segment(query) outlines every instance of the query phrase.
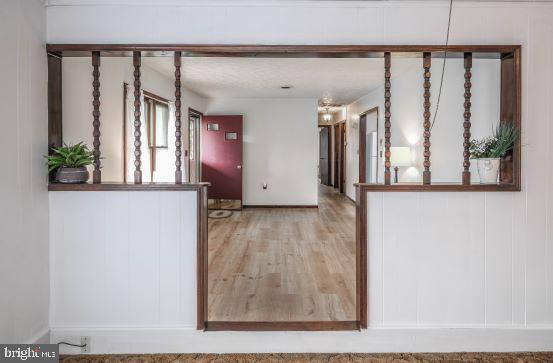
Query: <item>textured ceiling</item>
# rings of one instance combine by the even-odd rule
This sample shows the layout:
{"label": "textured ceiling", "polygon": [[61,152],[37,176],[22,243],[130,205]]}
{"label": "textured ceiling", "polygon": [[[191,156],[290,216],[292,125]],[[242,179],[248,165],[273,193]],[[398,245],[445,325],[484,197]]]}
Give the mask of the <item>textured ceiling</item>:
{"label": "textured ceiling", "polygon": [[[383,83],[383,60],[362,58],[182,58],[181,76],[184,86],[206,97],[239,98],[315,98],[320,100],[327,99],[334,104],[344,104],[351,103],[379,86]],[[154,69],[170,78],[174,78],[174,66],[172,57],[143,58],[143,64]],[[394,75],[398,75],[413,66],[413,62],[403,62],[394,67]],[[284,85],[291,85],[291,89],[286,90],[280,89]]]}

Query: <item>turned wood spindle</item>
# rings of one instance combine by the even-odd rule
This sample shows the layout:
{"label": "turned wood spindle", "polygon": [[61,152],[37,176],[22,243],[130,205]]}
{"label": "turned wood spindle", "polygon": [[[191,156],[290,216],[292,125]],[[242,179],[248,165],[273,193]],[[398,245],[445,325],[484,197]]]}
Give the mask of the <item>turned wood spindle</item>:
{"label": "turned wood spindle", "polygon": [[140,51],[134,51],[133,54],[134,76],[134,135],[135,139],[134,143],[135,149],[135,159],[134,184],[142,184],[141,157],[141,109],[140,90],[141,86],[140,77],[141,55]]}
{"label": "turned wood spindle", "polygon": [[464,64],[465,72],[464,76],[465,80],[464,85],[464,120],[463,124],[464,130],[463,136],[464,140],[463,145],[464,149],[463,154],[464,159],[463,164],[464,169],[462,175],[462,185],[471,185],[471,174],[469,170],[470,166],[470,153],[469,149],[471,133],[470,131],[471,125],[470,118],[471,120],[471,79],[472,57],[472,53],[464,53]]}
{"label": "turned wood spindle", "polygon": [[175,128],[176,126],[175,135],[175,147],[176,145],[175,154],[176,159],[175,164],[176,168],[175,175],[175,184],[182,184],[181,155],[182,154],[181,147],[182,143],[181,124],[181,70],[180,72],[181,64],[181,52],[176,51],[174,55],[175,75]]}
{"label": "turned wood spindle", "polygon": [[101,183],[101,169],[100,136],[100,97],[100,79],[99,81],[100,74],[99,70],[100,62],[100,52],[96,51],[92,52],[93,80],[93,151],[94,159],[93,182],[96,184]]}
{"label": "turned wood spindle", "polygon": [[430,100],[430,89],[431,85],[430,81],[431,75],[430,69],[431,65],[431,52],[424,52],[423,55],[424,81],[423,87],[424,87],[424,134],[423,132],[424,139],[423,144],[424,150],[423,154],[424,158],[423,167],[424,165],[423,178],[423,184],[427,185],[431,185],[430,156],[430,149],[431,123],[430,119],[431,115],[430,108],[431,105]]}
{"label": "turned wood spindle", "polygon": [[391,130],[390,132],[391,124],[391,80],[390,82],[391,74],[391,56],[390,52],[385,52],[384,55],[385,79],[385,92],[384,96],[385,100],[384,104],[385,108],[385,124],[384,122],[385,130],[385,151],[384,153],[385,157],[385,161],[384,182],[387,186],[391,184],[391,175],[390,168],[391,164],[390,160],[391,154],[390,150],[391,144],[390,137],[391,139]]}

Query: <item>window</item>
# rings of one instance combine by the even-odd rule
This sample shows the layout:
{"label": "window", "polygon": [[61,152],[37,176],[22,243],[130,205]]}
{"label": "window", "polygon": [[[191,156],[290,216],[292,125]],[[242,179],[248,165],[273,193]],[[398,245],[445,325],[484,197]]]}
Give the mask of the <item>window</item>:
{"label": "window", "polygon": [[169,109],[167,104],[146,96],[145,97],[145,109],[149,148],[168,148],[168,131]]}
{"label": "window", "polygon": [[195,129],[196,119],[191,117],[189,123],[189,156],[190,160],[195,160],[195,147],[196,149],[195,142]]}
{"label": "window", "polygon": [[226,140],[237,140],[237,133],[235,132],[226,132],[225,135]]}

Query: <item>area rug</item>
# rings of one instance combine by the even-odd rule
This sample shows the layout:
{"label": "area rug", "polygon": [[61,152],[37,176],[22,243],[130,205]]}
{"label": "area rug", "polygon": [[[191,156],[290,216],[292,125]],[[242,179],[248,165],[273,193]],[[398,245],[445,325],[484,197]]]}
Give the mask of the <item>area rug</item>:
{"label": "area rug", "polygon": [[194,362],[205,363],[209,362],[220,363],[232,362],[241,363],[257,362],[268,363],[287,362],[302,363],[307,362],[311,363],[326,362],[338,363],[355,362],[387,363],[392,362],[418,363],[423,362],[476,362],[480,363],[497,362],[507,363],[516,362],[530,362],[534,363],[543,362],[553,362],[553,352],[541,352],[537,353],[525,352],[523,353],[402,353],[378,354],[155,354],[133,355],[81,355],[61,356],[60,361],[66,363],[104,362],[113,363],[117,362],[140,363],[169,363]]}

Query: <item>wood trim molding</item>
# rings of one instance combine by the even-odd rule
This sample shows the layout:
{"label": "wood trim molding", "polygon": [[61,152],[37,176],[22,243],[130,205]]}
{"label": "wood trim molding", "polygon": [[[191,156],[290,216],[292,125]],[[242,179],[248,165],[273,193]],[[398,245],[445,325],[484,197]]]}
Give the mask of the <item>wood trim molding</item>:
{"label": "wood trim molding", "polygon": [[318,208],[318,205],[243,205],[243,208]]}
{"label": "wood trim molding", "polygon": [[205,326],[205,331],[334,331],[357,330],[359,329],[359,323],[356,321],[270,321],[272,322],[262,321],[241,322],[233,321],[208,321]]}
{"label": "wood trim molding", "polygon": [[360,186],[364,191],[385,192],[513,192],[520,191],[520,188],[513,184],[478,184],[464,185],[460,183],[447,183],[426,185],[424,184],[416,184],[402,183],[389,185],[379,184],[356,183],[355,186]]}
{"label": "wood trim molding", "polygon": [[91,51],[100,51],[107,56],[126,56],[136,51],[144,52],[144,56],[162,56],[164,52],[170,52],[179,51],[183,52],[183,56],[192,56],[196,55],[207,56],[258,56],[268,55],[272,57],[278,56],[287,57],[296,57],[300,54],[311,57],[316,56],[323,57],[331,55],[335,57],[343,56],[372,57],[383,58],[385,52],[402,53],[420,53],[424,52],[443,53],[447,50],[448,56],[462,58],[464,52],[485,53],[509,53],[520,49],[520,45],[447,45],[389,45],[249,45],[196,44],[195,44],[47,44],[47,51],[56,53],[62,56],[81,56],[85,53],[90,54]]}
{"label": "wood trim molding", "polygon": [[208,195],[206,186],[198,189],[197,202],[198,215],[197,216],[197,258],[197,330],[205,330],[208,317]]}
{"label": "wood trim molding", "polygon": [[367,193],[362,187],[356,186],[355,190],[356,194],[356,199],[355,203],[356,209],[356,296],[357,318],[361,329],[366,329],[368,325],[368,288],[367,283],[368,279],[367,236]]}
{"label": "wood trim molding", "polygon": [[[62,146],[62,59],[58,56],[49,53],[47,57],[48,69],[48,142],[49,154],[51,154],[53,148]],[[55,176],[53,172],[49,176],[50,183],[55,180]]]}
{"label": "wood trim molding", "polygon": [[[327,182],[326,186],[332,186],[332,141],[333,143],[332,136],[332,131],[333,125],[331,124],[325,125],[327,124],[318,124],[318,127],[322,127],[327,129],[328,136],[327,155],[328,155],[327,159],[328,175]],[[320,154],[319,157],[320,159]]]}
{"label": "wood trim molding", "polygon": [[56,191],[80,191],[84,192],[99,191],[196,191],[208,186],[209,186],[209,183],[194,183],[196,184],[188,183],[179,184],[169,183],[145,183],[141,184],[119,183],[108,183],[96,184],[92,183],[76,184],[72,184],[52,183],[48,185],[48,190],[53,192]]}

